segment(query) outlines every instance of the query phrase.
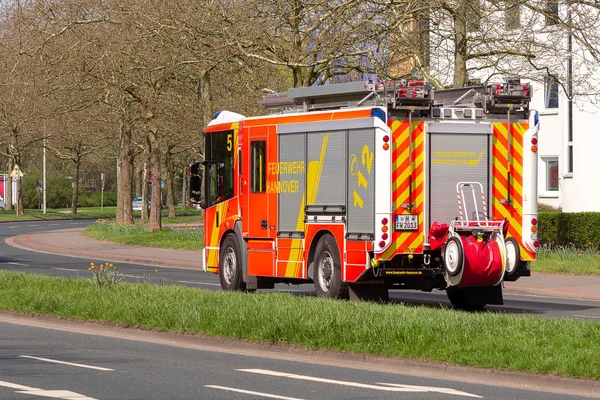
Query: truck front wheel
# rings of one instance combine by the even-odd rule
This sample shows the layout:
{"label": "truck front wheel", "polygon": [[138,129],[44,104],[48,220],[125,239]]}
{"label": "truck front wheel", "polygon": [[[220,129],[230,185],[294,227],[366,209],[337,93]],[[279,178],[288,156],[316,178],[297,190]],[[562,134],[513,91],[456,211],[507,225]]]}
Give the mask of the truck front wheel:
{"label": "truck front wheel", "polygon": [[220,283],[223,290],[241,290],[245,289],[245,284],[242,279],[241,254],[239,247],[239,243],[236,236],[230,233],[224,240],[220,249],[219,266],[219,273]]}
{"label": "truck front wheel", "polygon": [[316,256],[315,263],[314,283],[317,297],[344,299],[348,299],[348,291],[347,284],[341,281],[341,263],[340,254],[337,245],[333,236],[327,233],[318,241],[315,253]]}

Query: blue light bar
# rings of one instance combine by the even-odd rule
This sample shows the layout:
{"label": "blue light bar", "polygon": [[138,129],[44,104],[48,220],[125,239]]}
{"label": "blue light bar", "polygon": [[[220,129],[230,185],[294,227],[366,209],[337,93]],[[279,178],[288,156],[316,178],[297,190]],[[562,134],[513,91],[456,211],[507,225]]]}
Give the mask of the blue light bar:
{"label": "blue light bar", "polygon": [[386,113],[382,108],[376,107],[371,109],[371,117],[380,119],[385,123],[387,123],[387,117]]}

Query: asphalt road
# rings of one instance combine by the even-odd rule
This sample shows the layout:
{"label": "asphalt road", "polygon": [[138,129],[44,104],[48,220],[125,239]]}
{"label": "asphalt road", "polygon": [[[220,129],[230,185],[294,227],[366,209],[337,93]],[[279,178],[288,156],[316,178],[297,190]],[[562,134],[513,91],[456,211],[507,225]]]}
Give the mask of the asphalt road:
{"label": "asphalt road", "polygon": [[[147,342],[138,331],[130,331],[129,336],[99,334],[99,325],[90,325],[85,334],[74,329],[67,331],[8,323],[0,314],[0,399],[52,398],[73,400],[146,399],[334,399],[448,399],[472,398],[505,399],[577,399],[582,397],[498,387],[499,380],[489,379],[490,385],[414,377],[366,367],[358,363],[332,362],[328,365],[286,353],[278,357],[268,357],[258,351],[258,356],[251,356],[238,349],[239,344],[230,344],[226,351],[209,351],[172,340],[168,343]],[[2,239],[0,243],[0,268],[48,275],[90,278],[89,263],[104,261],[83,259],[25,251],[6,245]],[[600,303],[526,296],[506,296],[504,307],[489,307],[488,311],[576,318],[581,315],[600,315]],[[217,276],[190,269],[157,268],[141,265],[121,263],[118,267],[131,281],[147,280],[216,290],[220,290]],[[48,221],[0,224],[0,238],[27,233],[86,226],[94,221]],[[393,291],[391,301],[431,307],[445,307],[449,305],[444,293],[429,293]],[[276,290],[298,292],[302,295],[313,294],[311,285],[294,286],[278,285]],[[140,335],[140,340],[131,340],[132,336]]]}
{"label": "asphalt road", "polygon": [[79,400],[138,399],[142,400],[213,399],[282,399],[286,400],[307,399],[395,399],[428,400],[483,399],[572,400],[584,398],[557,394],[519,390],[502,387],[414,377],[390,373],[315,364],[294,361],[292,356],[287,359],[274,359],[203,350],[95,335],[78,333],[0,322],[0,398],[5,400],[40,399],[49,398]]}
{"label": "asphalt road", "polygon": [[[88,270],[91,261],[98,265],[106,261],[101,259],[84,259],[26,251],[7,245],[4,241],[7,237],[29,233],[87,226],[95,220],[65,220],[63,221],[44,221],[9,223],[0,223],[0,269],[56,276],[66,276],[87,278],[92,276]],[[505,294],[505,304],[501,306],[487,306],[487,312],[496,312],[520,315],[535,315],[553,318],[560,317],[600,321],[600,302],[536,296],[511,295]],[[130,282],[147,282],[182,285],[211,290],[220,290],[218,275],[187,269],[151,267],[146,265],[119,263],[118,268]],[[414,291],[397,291],[390,291],[390,298],[392,302],[440,308],[451,307],[444,292],[436,291],[429,293]],[[279,284],[275,290],[296,293],[300,295],[314,295],[313,285],[291,285]]]}

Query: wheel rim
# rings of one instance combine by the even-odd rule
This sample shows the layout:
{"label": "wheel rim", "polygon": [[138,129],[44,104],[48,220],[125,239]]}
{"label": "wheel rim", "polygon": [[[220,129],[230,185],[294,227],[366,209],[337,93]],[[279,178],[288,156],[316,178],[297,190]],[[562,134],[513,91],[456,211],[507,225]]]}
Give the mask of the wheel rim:
{"label": "wheel rim", "polygon": [[507,253],[506,258],[506,271],[509,273],[515,272],[514,271],[516,264],[516,248],[514,242],[510,240],[506,242],[506,249]]}
{"label": "wheel rim", "polygon": [[459,254],[460,250],[456,242],[452,240],[447,243],[445,253],[445,262],[447,271],[451,274],[456,274],[459,268]]}
{"label": "wheel rim", "polygon": [[232,247],[228,247],[225,252],[224,256],[223,265],[223,278],[227,284],[232,284],[234,279],[236,266],[236,258],[234,250]]}
{"label": "wheel rim", "polygon": [[318,280],[320,288],[325,292],[329,292],[330,291],[333,279],[333,259],[331,255],[328,251],[325,251],[320,258],[318,266]]}

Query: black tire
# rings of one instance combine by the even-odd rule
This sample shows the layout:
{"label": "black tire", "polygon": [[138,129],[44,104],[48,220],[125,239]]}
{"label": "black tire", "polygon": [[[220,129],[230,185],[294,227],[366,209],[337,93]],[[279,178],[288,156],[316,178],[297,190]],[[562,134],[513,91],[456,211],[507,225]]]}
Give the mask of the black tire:
{"label": "black tire", "polygon": [[344,299],[348,299],[348,287],[346,283],[341,281],[341,260],[339,251],[335,240],[333,236],[329,234],[325,234],[318,242],[315,251],[314,270],[313,279],[317,297],[327,298]]}
{"label": "black tire", "polygon": [[461,241],[459,237],[451,236],[447,241],[445,245],[444,254],[444,267],[449,276],[455,276],[459,275],[462,271],[464,263],[464,251],[463,246]]}
{"label": "black tire", "polygon": [[245,290],[245,284],[242,277],[242,266],[241,253],[237,237],[233,234],[229,234],[224,240],[220,248],[219,263],[219,277],[221,286],[223,290],[233,291],[234,290]]}
{"label": "black tire", "polygon": [[464,289],[446,289],[447,295],[450,302],[454,308],[463,310],[472,311],[479,310],[483,309],[486,305],[486,303],[479,299],[475,299],[473,296],[469,296]]}

